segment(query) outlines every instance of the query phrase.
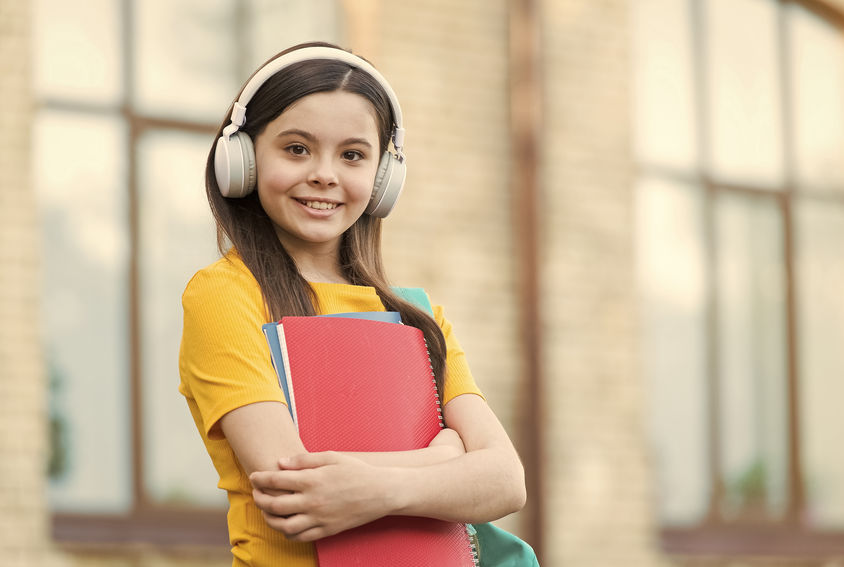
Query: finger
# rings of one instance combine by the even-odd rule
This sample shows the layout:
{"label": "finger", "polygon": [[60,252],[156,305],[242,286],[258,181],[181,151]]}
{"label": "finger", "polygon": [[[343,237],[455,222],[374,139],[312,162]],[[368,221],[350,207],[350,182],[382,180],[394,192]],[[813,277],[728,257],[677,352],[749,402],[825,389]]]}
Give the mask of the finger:
{"label": "finger", "polygon": [[320,533],[320,528],[316,523],[314,519],[305,514],[301,514],[285,517],[276,516],[263,512],[264,521],[273,529],[282,533],[289,539],[296,541],[312,541],[298,538],[304,537],[312,537]]}
{"label": "finger", "polygon": [[280,496],[273,496],[256,489],[253,492],[253,499],[256,505],[262,512],[276,516],[284,517],[302,513],[305,509],[304,497],[298,493],[291,493]]}
{"label": "finger", "polygon": [[279,461],[280,468],[284,470],[298,470],[310,468],[315,468],[337,463],[339,459],[339,454],[331,451],[326,452],[310,453],[304,453],[282,458]]}
{"label": "finger", "polygon": [[300,542],[312,542],[327,536],[330,535],[323,526],[318,526],[293,535],[287,536],[289,540]]}
{"label": "finger", "polygon": [[273,496],[280,496],[289,494],[293,494],[292,493],[291,491],[283,490],[277,490],[269,488],[265,488],[267,489],[261,489],[261,491],[268,495]]}
{"label": "finger", "polygon": [[290,470],[283,471],[261,471],[253,472],[249,477],[251,483],[254,488],[264,491],[277,491],[296,492],[310,486],[308,471]]}

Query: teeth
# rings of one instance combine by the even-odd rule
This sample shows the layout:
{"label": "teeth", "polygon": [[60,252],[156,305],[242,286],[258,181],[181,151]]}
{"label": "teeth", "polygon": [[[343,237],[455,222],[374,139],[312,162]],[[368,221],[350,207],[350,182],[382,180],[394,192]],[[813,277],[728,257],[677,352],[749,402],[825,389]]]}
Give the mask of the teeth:
{"label": "teeth", "polygon": [[324,210],[333,209],[337,207],[337,203],[331,203],[315,201],[304,201],[304,203],[307,207],[320,210]]}

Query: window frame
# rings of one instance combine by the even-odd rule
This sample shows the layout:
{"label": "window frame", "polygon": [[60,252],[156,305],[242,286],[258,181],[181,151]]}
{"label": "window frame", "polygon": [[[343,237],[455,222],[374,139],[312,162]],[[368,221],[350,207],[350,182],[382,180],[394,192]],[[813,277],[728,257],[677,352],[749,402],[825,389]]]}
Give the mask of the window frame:
{"label": "window frame", "polygon": [[[207,135],[210,142],[217,129],[216,125],[206,123],[163,119],[141,114],[125,101],[118,109],[65,102],[47,98],[39,103],[38,110],[58,110],[80,114],[107,114],[115,117],[127,127],[127,177],[126,186],[129,216],[127,226],[129,248],[127,277],[129,289],[128,297],[129,375],[131,462],[131,506],[128,514],[79,514],[56,512],[52,514],[53,538],[58,541],[119,543],[141,541],[180,544],[213,544],[228,545],[226,509],[167,505],[156,503],[148,496],[145,484],[142,372],[143,356],[141,344],[142,330],[140,288],[141,283],[140,254],[141,249],[138,174],[138,148],[140,139],[147,131],[166,130]],[[129,55],[126,59],[131,59],[130,47],[123,45]]]}
{"label": "window frame", "polygon": [[[693,185],[702,197],[706,278],[706,326],[708,368],[706,372],[707,404],[707,455],[709,462],[709,499],[705,517],[696,525],[688,527],[660,526],[659,533],[663,550],[674,555],[720,554],[729,556],[764,555],[818,558],[840,553],[844,548],[844,530],[820,530],[807,526],[803,520],[807,505],[803,465],[800,460],[801,419],[799,397],[798,300],[796,292],[795,241],[795,208],[799,199],[834,202],[844,207],[844,191],[839,193],[799,192],[795,174],[793,139],[795,129],[791,93],[790,48],[787,31],[788,7],[795,6],[803,8],[836,28],[844,36],[844,12],[823,0],[770,0],[777,12],[777,63],[780,74],[780,114],[783,130],[784,183],[776,188],[726,183],[715,179],[703,164],[696,170],[686,171],[650,164],[637,163],[636,178],[675,179]],[[782,223],[782,245],[784,263],[786,376],[787,484],[786,488],[787,506],[782,520],[760,522],[752,520],[724,520],[719,513],[725,492],[721,467],[720,443],[722,414],[719,407],[718,352],[719,299],[717,289],[717,262],[715,202],[719,195],[727,193],[751,196],[762,196],[776,201]],[[698,125],[697,148],[699,163],[704,164],[711,141],[709,137],[710,119],[707,106],[707,57],[703,26],[705,0],[688,0],[690,12],[692,83],[694,118]]]}
{"label": "window frame", "polygon": [[[65,545],[101,545],[145,542],[160,545],[185,546],[196,545],[228,549],[227,508],[161,504],[149,497],[145,485],[145,472],[142,375],[143,355],[141,343],[142,326],[140,251],[143,244],[140,237],[139,176],[138,153],[139,141],[147,131],[166,130],[207,135],[210,144],[219,125],[207,122],[162,118],[137,110],[131,101],[135,52],[132,13],[134,0],[118,0],[121,32],[122,99],[118,104],[77,102],[49,96],[36,99],[35,113],[55,110],[82,115],[107,115],[120,121],[127,129],[126,159],[127,171],[125,191],[127,196],[128,275],[128,338],[130,415],[129,420],[130,442],[131,506],[126,514],[50,512],[52,540]],[[246,32],[246,9],[241,1],[235,4],[235,35],[241,39]],[[245,68],[245,47],[240,40],[238,58],[239,68]]]}

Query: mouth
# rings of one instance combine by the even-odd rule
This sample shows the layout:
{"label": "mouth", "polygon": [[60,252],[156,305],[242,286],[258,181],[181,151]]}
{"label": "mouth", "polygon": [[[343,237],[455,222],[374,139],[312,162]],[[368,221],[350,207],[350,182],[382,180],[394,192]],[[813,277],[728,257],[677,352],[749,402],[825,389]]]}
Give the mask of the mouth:
{"label": "mouth", "polygon": [[316,200],[296,199],[298,202],[308,208],[316,210],[331,210],[337,208],[341,203]]}

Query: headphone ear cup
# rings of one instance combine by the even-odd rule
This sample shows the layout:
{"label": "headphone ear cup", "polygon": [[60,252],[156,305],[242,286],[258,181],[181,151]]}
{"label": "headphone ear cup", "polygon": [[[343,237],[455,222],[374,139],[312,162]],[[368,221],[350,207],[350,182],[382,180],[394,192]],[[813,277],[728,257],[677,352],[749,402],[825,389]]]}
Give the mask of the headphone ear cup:
{"label": "headphone ear cup", "polygon": [[222,136],[218,139],[215,150],[215,174],[218,186],[223,197],[238,198],[244,197],[254,190],[256,183],[256,170],[254,148],[253,142],[249,135],[243,132],[237,132],[229,137]]}
{"label": "headphone ear cup", "polygon": [[254,191],[256,187],[257,175],[256,161],[253,141],[249,135],[242,132],[238,132],[238,137],[240,138],[242,155],[243,159],[245,176],[244,190],[241,196],[245,196]]}
{"label": "headphone ear cup", "polygon": [[365,213],[375,217],[384,218],[389,214],[395,205],[402,191],[406,175],[406,164],[389,152],[383,152],[376,175],[372,194]]}

